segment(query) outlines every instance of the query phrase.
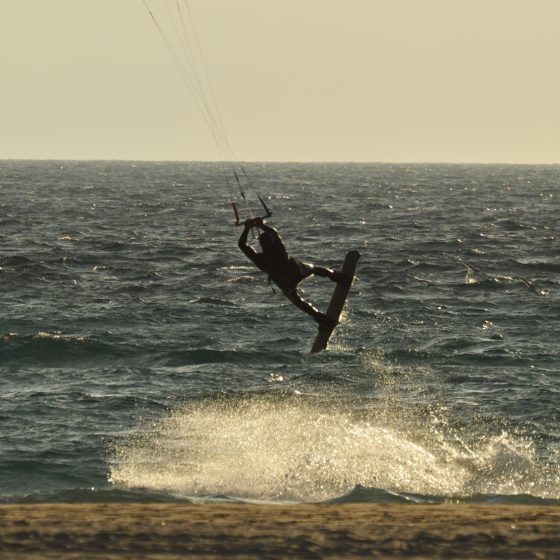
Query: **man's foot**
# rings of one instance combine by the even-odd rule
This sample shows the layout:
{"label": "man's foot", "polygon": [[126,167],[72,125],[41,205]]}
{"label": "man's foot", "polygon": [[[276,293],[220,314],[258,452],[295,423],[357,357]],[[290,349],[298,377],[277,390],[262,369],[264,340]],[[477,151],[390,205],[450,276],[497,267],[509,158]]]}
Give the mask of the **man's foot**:
{"label": "man's foot", "polygon": [[321,331],[331,332],[335,328],[338,323],[338,321],[322,313],[320,313],[315,317],[315,321],[318,323],[320,332]]}
{"label": "man's foot", "polygon": [[331,278],[331,280],[336,282],[348,288],[351,286],[353,280],[353,276],[348,274],[336,271],[334,271],[333,275]]}

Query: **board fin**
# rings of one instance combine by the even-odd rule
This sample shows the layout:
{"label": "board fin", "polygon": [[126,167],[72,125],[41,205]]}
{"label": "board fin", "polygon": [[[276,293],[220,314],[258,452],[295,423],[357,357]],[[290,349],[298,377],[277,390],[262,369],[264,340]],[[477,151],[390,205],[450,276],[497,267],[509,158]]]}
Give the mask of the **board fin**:
{"label": "board fin", "polygon": [[[332,326],[326,327],[322,326],[318,328],[318,333],[312,346],[311,353],[316,353],[326,349],[329,339],[337,325],[348,295],[352,282],[347,284],[337,283],[328,307],[326,314],[333,321]],[[353,279],[356,266],[360,256],[358,250],[350,250],[347,254],[340,272],[347,275]]]}

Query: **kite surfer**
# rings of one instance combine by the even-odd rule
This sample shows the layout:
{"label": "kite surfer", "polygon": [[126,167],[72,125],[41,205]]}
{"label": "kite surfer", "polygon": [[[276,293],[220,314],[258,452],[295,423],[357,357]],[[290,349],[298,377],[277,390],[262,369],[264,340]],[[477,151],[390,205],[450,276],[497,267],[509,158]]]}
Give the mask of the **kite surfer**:
{"label": "kite surfer", "polygon": [[[337,322],[318,310],[312,305],[301,298],[297,290],[298,285],[307,278],[313,275],[328,278],[332,281],[348,286],[352,283],[352,277],[340,272],[306,263],[289,256],[283,242],[276,229],[265,224],[262,218],[255,218],[244,221],[244,229],[237,244],[241,250],[258,268],[267,273],[269,277],[282,291],[287,298],[300,309],[307,313],[318,323],[319,327],[332,330]],[[261,231],[258,237],[262,252],[258,252],[247,244],[248,234],[253,227]]]}

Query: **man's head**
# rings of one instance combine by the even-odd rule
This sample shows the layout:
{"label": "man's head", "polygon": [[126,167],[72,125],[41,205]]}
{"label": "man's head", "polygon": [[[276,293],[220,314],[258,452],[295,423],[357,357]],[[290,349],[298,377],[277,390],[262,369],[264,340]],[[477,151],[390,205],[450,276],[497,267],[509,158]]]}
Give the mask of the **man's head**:
{"label": "man's head", "polygon": [[262,249],[264,251],[268,250],[272,248],[274,244],[274,236],[272,233],[265,231],[260,234],[258,239]]}

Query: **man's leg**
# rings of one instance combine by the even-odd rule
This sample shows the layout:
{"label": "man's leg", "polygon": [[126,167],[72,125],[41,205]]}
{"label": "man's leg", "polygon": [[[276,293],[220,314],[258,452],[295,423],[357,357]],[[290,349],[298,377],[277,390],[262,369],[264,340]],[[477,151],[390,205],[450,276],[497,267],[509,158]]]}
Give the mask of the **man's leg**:
{"label": "man's leg", "polygon": [[322,277],[328,277],[331,281],[343,284],[349,286],[352,281],[352,277],[347,274],[322,267],[314,266],[313,269],[313,274]]}
{"label": "man's leg", "polygon": [[308,314],[313,317],[313,318],[320,326],[331,325],[334,321],[326,315],[317,310],[314,306],[307,302],[302,299],[297,292],[295,288],[283,291],[286,296],[294,305]]}

